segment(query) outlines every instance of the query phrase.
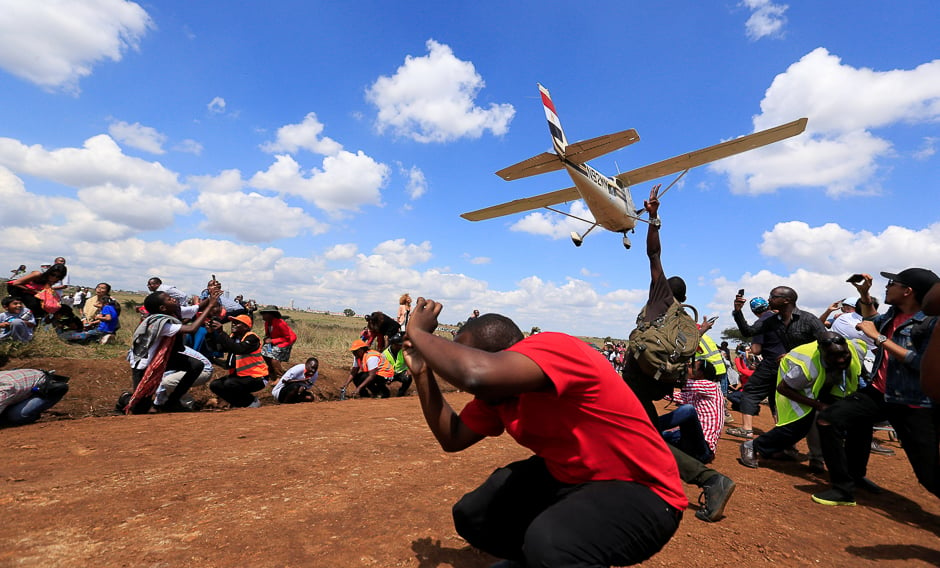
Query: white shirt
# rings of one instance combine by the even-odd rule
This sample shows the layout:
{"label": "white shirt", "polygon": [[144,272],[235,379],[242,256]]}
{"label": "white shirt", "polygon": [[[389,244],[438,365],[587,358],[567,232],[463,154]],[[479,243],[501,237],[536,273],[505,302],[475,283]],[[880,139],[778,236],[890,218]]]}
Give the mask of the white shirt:
{"label": "white shirt", "polygon": [[[150,361],[155,355],[161,341],[155,341],[149,346],[148,355],[145,359],[140,360],[136,368],[141,369],[146,368]],[[176,324],[170,323],[163,326],[158,337],[168,337],[177,335],[182,328],[182,324]],[[195,317],[198,312],[198,306],[181,306],[181,318],[185,320]],[[133,353],[131,349],[128,352],[128,361],[131,362]]]}
{"label": "white shirt", "polygon": [[305,377],[306,364],[304,363],[293,366],[285,372],[277,383],[272,389],[272,395],[276,400],[286,383],[295,382],[300,382],[305,383],[303,388],[308,389],[318,380],[319,371],[315,372],[313,376],[309,378]]}

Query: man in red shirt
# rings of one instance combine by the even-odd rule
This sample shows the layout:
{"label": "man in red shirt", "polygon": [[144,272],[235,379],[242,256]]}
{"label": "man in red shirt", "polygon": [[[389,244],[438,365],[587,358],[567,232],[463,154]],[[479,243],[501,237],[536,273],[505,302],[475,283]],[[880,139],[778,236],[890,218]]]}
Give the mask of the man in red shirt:
{"label": "man in red shirt", "polygon": [[[433,334],[442,305],[419,297],[408,324],[405,357],[413,376],[426,421],[445,452],[460,451],[487,437],[506,432],[536,455],[496,470],[482,486],[463,497],[452,509],[457,532],[472,545],[495,556],[532,566],[607,566],[639,563],[659,551],[674,534],[687,503],[674,458],[636,397],[604,357],[586,343],[566,334],[547,332],[525,338],[517,326],[505,316],[486,314],[465,324],[452,342]],[[476,397],[458,414],[448,405],[437,386],[435,375]]]}

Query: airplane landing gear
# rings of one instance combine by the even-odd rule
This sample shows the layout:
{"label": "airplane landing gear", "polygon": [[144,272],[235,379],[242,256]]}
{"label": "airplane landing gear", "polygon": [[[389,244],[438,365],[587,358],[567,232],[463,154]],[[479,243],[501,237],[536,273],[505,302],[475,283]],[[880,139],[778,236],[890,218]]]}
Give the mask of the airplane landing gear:
{"label": "airplane landing gear", "polygon": [[572,231],[570,234],[570,237],[573,243],[576,247],[580,247],[582,245],[583,241],[583,237],[576,232]]}
{"label": "airplane landing gear", "polygon": [[632,247],[631,242],[628,236],[624,235],[622,242],[625,249],[628,250]]}

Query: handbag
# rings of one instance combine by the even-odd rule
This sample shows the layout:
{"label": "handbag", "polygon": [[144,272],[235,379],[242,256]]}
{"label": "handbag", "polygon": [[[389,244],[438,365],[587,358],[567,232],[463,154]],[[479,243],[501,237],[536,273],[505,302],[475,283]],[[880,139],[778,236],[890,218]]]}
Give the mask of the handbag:
{"label": "handbag", "polygon": [[47,313],[52,314],[57,312],[61,307],[61,303],[57,294],[53,290],[46,288],[34,294],[35,296],[41,303],[42,309]]}

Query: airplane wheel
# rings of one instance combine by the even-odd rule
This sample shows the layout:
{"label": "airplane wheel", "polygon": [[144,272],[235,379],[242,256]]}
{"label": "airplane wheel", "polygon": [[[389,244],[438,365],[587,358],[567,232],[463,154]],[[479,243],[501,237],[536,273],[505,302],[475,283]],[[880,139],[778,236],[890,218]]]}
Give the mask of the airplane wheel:
{"label": "airplane wheel", "polygon": [[573,243],[576,247],[580,247],[583,243],[583,239],[579,234],[575,232],[571,232],[570,237]]}
{"label": "airplane wheel", "polygon": [[629,237],[625,236],[623,238],[623,245],[625,249],[629,250],[632,246]]}

